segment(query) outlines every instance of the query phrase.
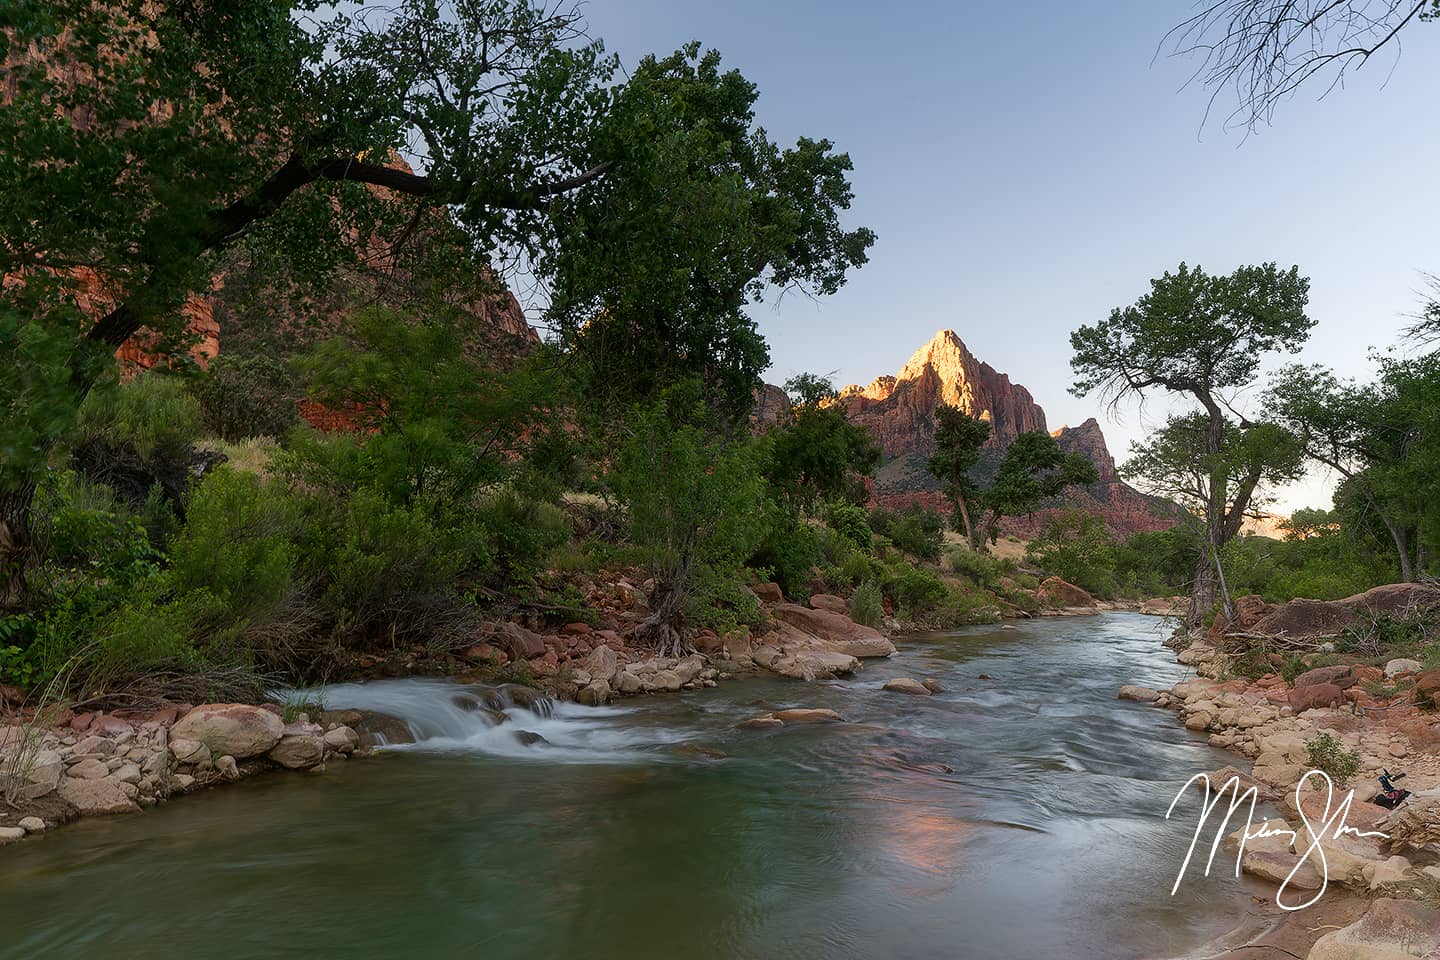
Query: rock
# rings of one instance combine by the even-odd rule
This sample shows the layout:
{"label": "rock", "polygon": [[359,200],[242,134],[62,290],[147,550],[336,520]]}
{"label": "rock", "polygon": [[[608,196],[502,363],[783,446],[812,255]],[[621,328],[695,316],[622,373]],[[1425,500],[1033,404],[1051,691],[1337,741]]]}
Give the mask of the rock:
{"label": "rock", "polygon": [[28,832],[21,827],[17,826],[15,827],[0,827],[0,845],[12,843],[24,838]]}
{"label": "rock", "polygon": [[311,722],[301,713],[301,719],[284,725],[282,729],[282,737],[289,736],[322,736],[325,731],[321,725]]}
{"label": "rock", "polygon": [[199,765],[211,761],[211,753],[208,747],[196,740],[182,739],[171,739],[169,749],[178,764]]}
{"label": "rock", "polygon": [[821,708],[793,708],[774,712],[773,716],[787,724],[821,723],[828,722],[843,722],[843,717],[833,710]]}
{"label": "rock", "polygon": [[102,761],[92,758],[87,758],[71,766],[66,772],[67,778],[87,780],[97,780],[106,777],[110,772],[108,765]]}
{"label": "rock", "polygon": [[179,720],[171,729],[171,737],[197,741],[207,746],[212,755],[230,755],[239,760],[265,754],[278,744],[283,734],[284,724],[276,714],[260,707],[241,704],[211,704],[196,707]]}
{"label": "rock", "polygon": [[572,622],[564,625],[561,629],[562,634],[570,636],[588,636],[594,631],[590,624],[582,622]]}
{"label": "rock", "polygon": [[825,649],[801,649],[790,655],[778,658],[770,663],[769,669],[786,676],[808,681],[852,673],[860,668],[860,662],[851,655]]}
{"label": "rock", "polygon": [[663,692],[673,692],[681,689],[683,682],[673,670],[659,670],[642,681],[644,689]]}
{"label": "rock", "polygon": [[346,709],[324,711],[321,715],[321,722],[325,725],[338,724],[354,728],[363,721],[365,715],[360,710]]}
{"label": "rock", "polygon": [[517,730],[513,732],[515,737],[522,745],[531,746],[541,744],[547,744],[550,742],[546,738],[539,734],[531,731],[521,730]]}
{"label": "rock", "polygon": [[238,768],[238,764],[235,758],[227,755],[219,758],[215,761],[215,769],[224,779],[232,781],[240,779],[240,772]]}
{"label": "rock", "polygon": [[1041,602],[1050,606],[1075,607],[1096,607],[1096,602],[1093,596],[1083,589],[1055,576],[1051,576],[1042,581],[1036,591],[1036,595]]}
{"label": "rock", "polygon": [[274,747],[268,751],[267,756],[273,761],[289,769],[305,769],[319,764],[324,759],[324,742],[322,737],[310,735],[293,735],[282,737]]}
{"label": "rock", "polygon": [[613,684],[619,669],[618,657],[615,651],[608,646],[602,644],[594,649],[584,662],[583,669],[594,679],[603,680],[609,683]]}
{"label": "rock", "polygon": [[930,693],[935,694],[942,693],[944,688],[940,681],[932,679],[925,679],[920,682]]}
{"label": "rock", "polygon": [[1440,704],[1440,669],[1420,673],[1415,682],[1415,691],[1428,697],[1432,702]]}
{"label": "rock", "polygon": [[1227,835],[1223,842],[1225,849],[1235,851],[1240,848],[1241,841],[1248,832],[1250,837],[1244,840],[1244,850],[1265,853],[1288,854],[1292,852],[1295,839],[1294,831],[1285,820],[1277,818],[1265,821],[1259,825],[1243,826]]}
{"label": "rock", "polygon": [[60,797],[70,803],[82,815],[106,815],[137,812],[140,807],[116,784],[106,779],[80,779],[68,777],[63,779],[57,789]]}
{"label": "rock", "polygon": [[324,745],[331,751],[343,754],[351,754],[359,745],[359,736],[354,729],[345,725],[339,725],[326,732],[323,737]]}
{"label": "rock", "polygon": [[794,604],[781,603],[773,611],[776,618],[814,637],[826,641],[832,650],[857,657],[888,657],[896,651],[894,645],[877,630],[854,622],[848,615],[823,609],[813,609]]}
{"label": "rock", "polygon": [[1160,698],[1160,691],[1138,685],[1128,684],[1122,686],[1117,693],[1117,699],[1128,700],[1140,702],[1152,703]]}
{"label": "rock", "polygon": [[1330,684],[1335,686],[1342,690],[1354,684],[1355,680],[1352,675],[1352,667],[1346,664],[1314,668],[1296,676],[1292,684],[1294,688]]}
{"label": "rock", "polygon": [[1329,683],[1319,683],[1296,688],[1288,692],[1287,701],[1296,714],[1314,708],[1342,706],[1346,702],[1343,691],[1336,685]]}
{"label": "rock", "polygon": [[187,774],[176,774],[171,778],[172,792],[182,793],[191,789],[196,784],[196,778]]}
{"label": "rock", "polygon": [[1433,957],[1440,948],[1440,910],[1417,902],[1378,898],[1361,919],[1339,930],[1325,934],[1313,945],[1306,960],[1413,960]]}
{"label": "rock", "polygon": [[913,695],[926,696],[931,695],[931,691],[921,682],[912,678],[895,678],[885,682],[881,688],[886,691],[897,692]]}
{"label": "rock", "polygon": [[1423,584],[1388,584],[1338,601],[1294,600],[1276,607],[1253,627],[1254,632],[1269,635],[1284,635],[1294,639],[1323,639],[1337,636],[1347,628],[1376,615],[1407,609],[1425,609],[1440,605],[1440,588]]}
{"label": "rock", "polygon": [[763,582],[752,585],[750,589],[761,602],[779,602],[783,600],[783,593],[779,585],[772,582]]}
{"label": "rock", "polygon": [[141,779],[141,770],[135,763],[126,763],[116,770],[110,773],[109,778],[118,783],[138,784]]}
{"label": "rock", "polygon": [[697,654],[693,654],[682,659],[674,666],[674,672],[679,678],[682,684],[694,681],[705,667],[705,660]]}
{"label": "rock", "polygon": [[642,692],[643,686],[641,679],[635,674],[628,671],[619,671],[617,678],[617,688],[619,693],[629,695]]}
{"label": "rock", "polygon": [[1202,710],[1190,714],[1185,720],[1185,727],[1190,730],[1199,732],[1207,730],[1212,722],[1212,718],[1211,714]]}
{"label": "rock", "polygon": [[[1292,853],[1251,850],[1247,849],[1241,860],[1241,871],[1278,883],[1285,881],[1300,858]],[[1297,890],[1318,890],[1322,884],[1322,879],[1317,869],[1310,862],[1302,863],[1286,886]],[[1293,905],[1298,899],[1287,896],[1284,901]],[[1299,903],[1308,898],[1299,898]]]}
{"label": "rock", "polygon": [[42,833],[47,829],[45,821],[38,817],[30,816],[22,818],[18,822],[18,826],[28,833],[35,834]]}
{"label": "rock", "polygon": [[841,597],[829,594],[813,594],[809,600],[810,606],[814,609],[827,611],[847,616],[849,615],[849,604]]}
{"label": "rock", "polygon": [[502,665],[509,662],[509,656],[503,651],[487,643],[482,642],[471,646],[461,651],[461,656],[469,660],[484,663],[488,662]]}
{"label": "rock", "polygon": [[1406,658],[1396,658],[1387,662],[1383,670],[1384,677],[1390,679],[1405,673],[1417,673],[1421,671],[1423,665],[1417,660]]}
{"label": "rock", "polygon": [[1397,883],[1410,878],[1414,872],[1410,861],[1403,856],[1395,855],[1386,860],[1377,862],[1367,865],[1364,869],[1364,877],[1369,883],[1369,889],[1373,891],[1387,884]]}
{"label": "rock", "polygon": [[774,729],[783,727],[785,722],[772,715],[767,715],[748,719],[738,722],[737,727],[743,729]]}
{"label": "rock", "polygon": [[513,659],[530,659],[543,656],[546,652],[544,638],[517,624],[506,622],[498,625],[495,635],[496,641],[501,647],[506,649]]}
{"label": "rock", "polygon": [[579,691],[576,698],[579,703],[591,706],[597,706],[605,704],[610,700],[612,693],[609,683],[603,679],[594,681]]}
{"label": "rock", "polygon": [[84,738],[74,747],[73,753],[79,755],[93,754],[106,757],[113,755],[116,750],[116,743],[107,737],[91,735]]}

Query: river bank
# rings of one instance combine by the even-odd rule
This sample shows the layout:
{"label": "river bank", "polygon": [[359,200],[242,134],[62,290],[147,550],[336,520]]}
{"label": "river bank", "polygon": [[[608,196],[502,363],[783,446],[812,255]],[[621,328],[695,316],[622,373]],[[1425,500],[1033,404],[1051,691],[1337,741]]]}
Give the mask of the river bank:
{"label": "river bank", "polygon": [[[1286,900],[1292,907],[1310,900],[1314,892],[1327,886],[1325,898],[1300,912],[1283,911],[1271,900],[1269,916],[1233,930],[1190,956],[1197,958],[1247,956],[1258,946],[1313,960],[1359,956],[1420,957],[1440,948],[1440,729],[1434,711],[1421,708],[1435,679],[1415,660],[1395,658],[1378,665],[1318,652],[1307,655],[1312,667],[1288,679],[1275,672],[1253,678],[1227,677],[1233,661],[1224,651],[1223,630],[1181,641],[1177,660],[1198,673],[1162,691],[1131,684],[1121,688],[1118,697],[1174,710],[1186,729],[1207,735],[1209,744],[1246,758],[1241,767],[1226,765],[1208,774],[1215,790],[1235,776],[1243,789],[1254,787],[1261,803],[1280,806],[1281,814],[1264,825],[1278,835],[1248,842],[1238,865],[1243,872],[1277,884],[1290,877]],[[1354,762],[1353,782],[1338,773],[1334,798],[1324,783],[1309,773],[1323,757],[1314,745],[1328,735]],[[1413,795],[1394,812],[1371,802],[1380,790],[1376,778],[1384,770],[1407,774],[1403,784]],[[1309,601],[1296,601],[1299,610],[1257,609],[1252,618],[1294,622],[1332,613]],[[1351,786],[1355,796],[1341,823],[1326,824]],[[1227,839],[1226,850],[1238,856],[1241,827]],[[1340,831],[1347,824],[1360,833]]]}

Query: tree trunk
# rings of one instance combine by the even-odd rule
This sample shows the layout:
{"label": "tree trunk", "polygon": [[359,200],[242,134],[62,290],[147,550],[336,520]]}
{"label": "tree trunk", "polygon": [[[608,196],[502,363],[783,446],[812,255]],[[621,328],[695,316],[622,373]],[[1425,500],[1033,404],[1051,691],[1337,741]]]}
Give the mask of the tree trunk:
{"label": "tree trunk", "polygon": [[955,500],[957,508],[961,516],[965,534],[967,541],[971,546],[972,550],[978,551],[967,503],[963,496],[957,496]]}
{"label": "tree trunk", "polygon": [[32,480],[16,490],[0,490],[0,610],[13,610],[22,608],[27,600],[26,573],[35,553],[30,530],[30,513],[35,491],[35,484]]}
{"label": "tree trunk", "polygon": [[1226,542],[1228,487],[1229,474],[1220,456],[1223,445],[1225,425],[1224,412],[1209,395],[1200,395],[1200,399],[1210,417],[1206,437],[1206,454],[1210,461],[1208,498],[1205,521],[1206,544],[1196,570],[1188,623],[1192,627],[1201,626],[1199,620],[1214,606],[1218,595],[1223,600],[1223,614],[1232,620],[1234,612],[1227,591],[1222,590],[1218,569],[1221,553]]}
{"label": "tree trunk", "polygon": [[640,645],[654,649],[658,655],[668,657],[681,657],[689,654],[694,649],[685,638],[683,631],[685,590],[682,579],[657,584],[652,599],[654,603],[653,612],[635,628],[635,636]]}
{"label": "tree trunk", "polygon": [[1408,530],[1403,526],[1387,521],[1385,523],[1391,535],[1396,549],[1399,562],[1401,581],[1407,583],[1416,581],[1416,572],[1412,563],[1408,540]]}

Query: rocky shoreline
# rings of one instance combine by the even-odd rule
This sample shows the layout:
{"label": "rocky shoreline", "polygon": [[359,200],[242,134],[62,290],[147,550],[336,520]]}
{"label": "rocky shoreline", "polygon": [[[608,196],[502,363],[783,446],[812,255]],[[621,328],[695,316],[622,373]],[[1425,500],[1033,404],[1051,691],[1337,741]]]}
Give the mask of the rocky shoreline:
{"label": "rocky shoreline", "polygon": [[[1317,666],[1287,680],[1276,672],[1253,679],[1224,679],[1229,663],[1214,635],[1195,639],[1176,656],[1180,663],[1195,667],[1198,675],[1162,691],[1134,685],[1122,687],[1117,697],[1173,710],[1188,729],[1208,734],[1210,745],[1229,750],[1249,761],[1248,770],[1229,765],[1208,774],[1213,789],[1238,776],[1242,790],[1254,786],[1261,801],[1280,805],[1284,815],[1266,822],[1265,830],[1276,835],[1247,841],[1239,867],[1246,873],[1279,885],[1304,857],[1286,891],[1289,904],[1305,901],[1328,880],[1331,892],[1313,909],[1286,913],[1272,903],[1264,905],[1268,922],[1254,936],[1221,938],[1205,956],[1246,957],[1258,946],[1312,960],[1440,957],[1440,952],[1440,842],[1440,725],[1434,712],[1420,709],[1430,689],[1440,689],[1440,671],[1421,672],[1418,661],[1397,658],[1380,667],[1356,662]],[[1315,766],[1311,745],[1326,734],[1359,758],[1355,782],[1342,784],[1328,811],[1324,787],[1312,777],[1298,793],[1302,778]],[[1412,796],[1394,812],[1369,802],[1377,795],[1379,771],[1404,769]],[[1321,827],[1351,785],[1355,796],[1346,823],[1360,831],[1386,833],[1389,838],[1336,833]],[[1244,825],[1226,836],[1223,847],[1234,857],[1244,832]],[[1315,924],[1319,915],[1344,922]]]}

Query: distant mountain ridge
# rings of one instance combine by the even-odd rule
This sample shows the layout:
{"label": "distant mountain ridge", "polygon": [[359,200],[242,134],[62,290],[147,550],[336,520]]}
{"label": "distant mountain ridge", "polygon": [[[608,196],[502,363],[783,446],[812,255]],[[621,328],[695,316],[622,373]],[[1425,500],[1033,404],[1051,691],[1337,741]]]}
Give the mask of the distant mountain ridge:
{"label": "distant mountain ridge", "polygon": [[[982,482],[992,476],[1009,444],[1021,433],[1048,429],[1045,413],[1028,389],[974,356],[953,329],[940,330],[911,356],[894,376],[880,375],[866,386],[848,385],[840,391],[839,401],[848,419],[872,431],[885,457],[876,479],[876,500],[885,505],[900,505],[917,500],[948,511],[939,483],[924,466],[934,449],[934,413],[942,402],[991,423],[992,433],[975,474]],[[1165,529],[1173,525],[1179,508],[1165,500],[1145,495],[1120,480],[1099,423],[1092,417],[1075,428],[1064,426],[1052,432],[1063,451],[1083,453],[1096,465],[1100,480],[1082,489],[1072,489],[1052,505],[1033,516],[1007,519],[1005,532],[1025,536],[1034,535],[1048,516],[1064,508],[1079,508],[1102,516],[1115,533],[1123,535],[1138,531]]]}

